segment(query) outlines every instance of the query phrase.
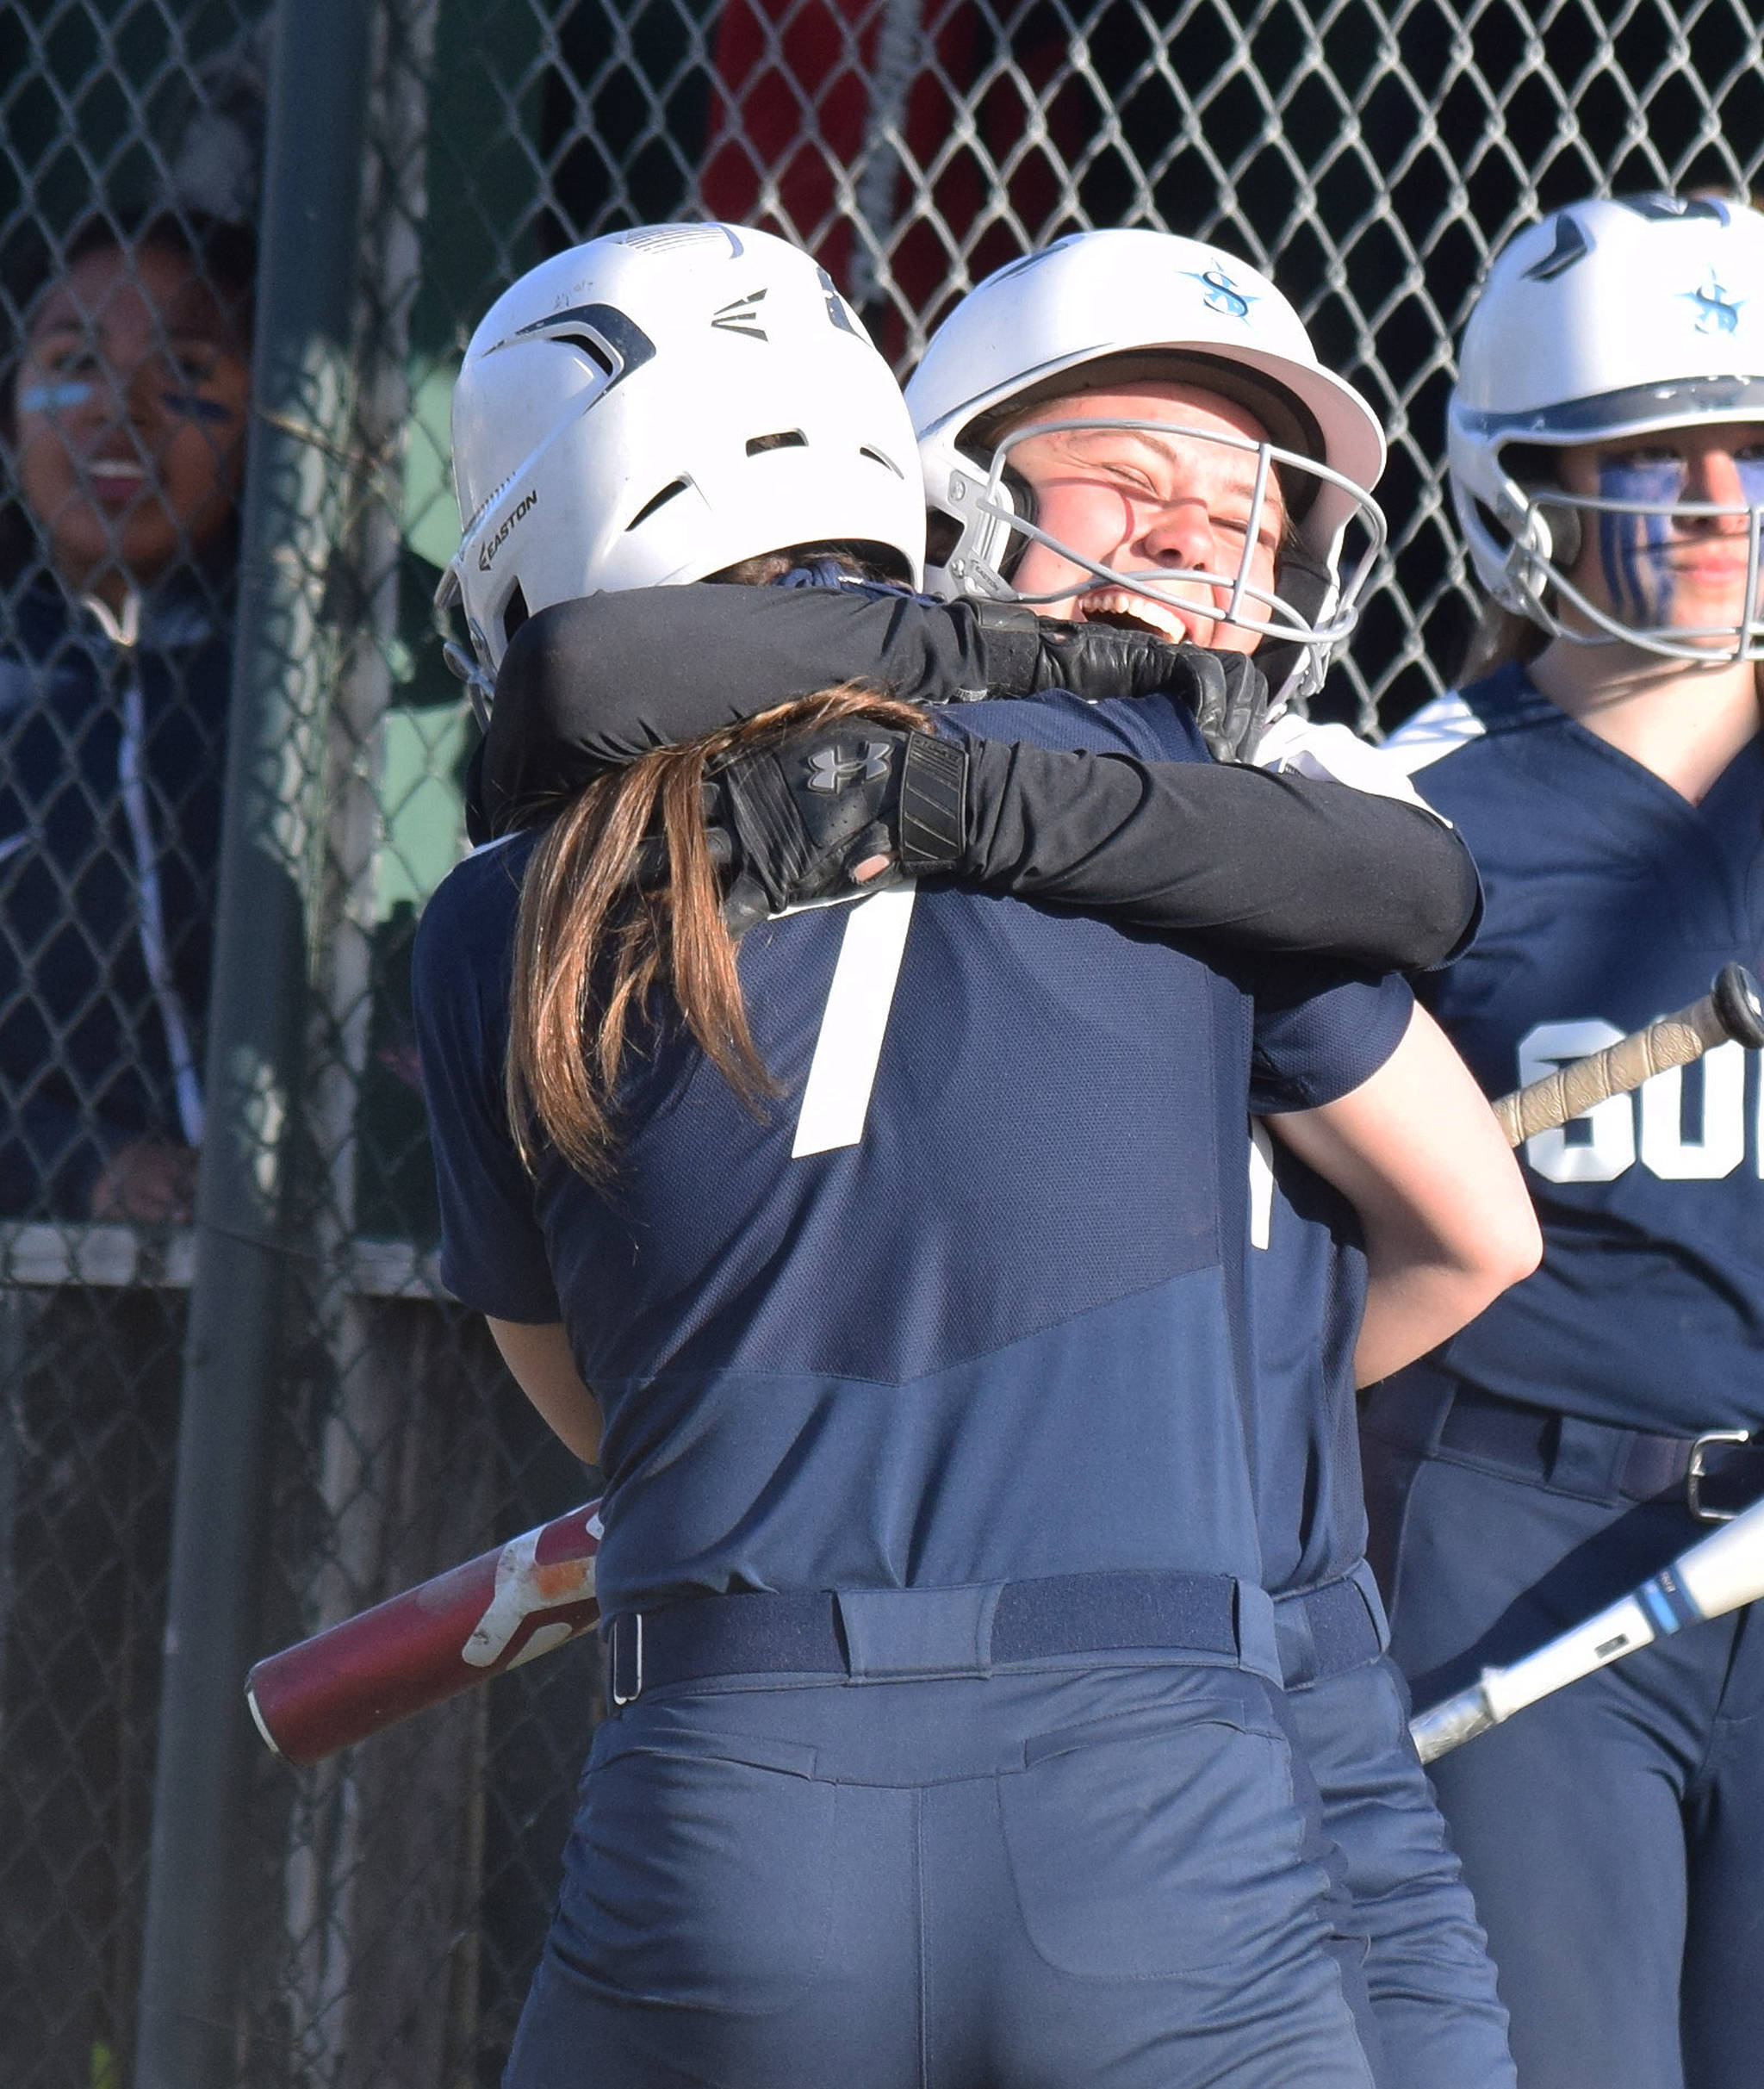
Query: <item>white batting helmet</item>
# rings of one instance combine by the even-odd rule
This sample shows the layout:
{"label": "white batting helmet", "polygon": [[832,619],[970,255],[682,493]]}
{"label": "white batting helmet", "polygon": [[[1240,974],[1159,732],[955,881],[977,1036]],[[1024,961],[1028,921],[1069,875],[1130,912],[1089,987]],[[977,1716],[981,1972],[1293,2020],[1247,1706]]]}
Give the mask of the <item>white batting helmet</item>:
{"label": "white batting helmet", "polygon": [[463,533],[437,600],[462,601],[480,662],[493,675],[519,622],[543,606],[595,592],[696,580],[747,557],[802,543],[844,544],[916,586],[922,575],[924,521],[910,421],[897,382],[825,271],[803,252],[766,233],[717,223],[649,226],[603,237],[540,264],[496,301],[471,339],[453,399],[453,466]]}
{"label": "white batting helmet", "polygon": [[[1354,625],[1359,600],[1386,538],[1383,518],[1370,495],[1386,455],[1382,432],[1366,401],[1320,364],[1297,313],[1265,276],[1216,246],[1164,233],[1125,229],[1078,233],[1000,270],[977,287],[938,328],[907,389],[934,525],[942,534],[929,579],[934,589],[1022,599],[1009,575],[1029,540],[1041,541],[1102,580],[1158,598],[1172,579],[1232,588],[1231,621],[1301,650],[1289,686],[1299,695],[1320,685],[1331,652]],[[1242,443],[1263,475],[1277,467],[1295,531],[1272,594],[1246,586],[1257,525],[1252,516],[1239,572],[1122,574],[1100,565],[1037,527],[1028,489],[1009,468],[1010,452],[1036,428],[1022,421],[1039,401],[1148,378],[1192,383],[1233,401],[1262,424],[1269,440]],[[1346,579],[1340,573],[1345,537],[1354,525],[1357,541]]]}
{"label": "white batting helmet", "polygon": [[[1563,494],[1546,451],[1706,423],[1764,422],[1764,215],[1724,200],[1651,195],[1574,203],[1516,236],[1497,258],[1463,337],[1459,379],[1448,406],[1448,471],[1455,507],[1480,581],[1497,600],[1558,636],[1598,643],[1616,637],[1673,658],[1764,658],[1764,625],[1758,618],[1705,631],[1628,623],[1585,597],[1566,577],[1578,556],[1586,512],[1664,516],[1745,513],[1751,538],[1755,604],[1762,505],[1723,507],[1706,502],[1609,500]],[[1580,612],[1573,627],[1562,620],[1564,603]]]}

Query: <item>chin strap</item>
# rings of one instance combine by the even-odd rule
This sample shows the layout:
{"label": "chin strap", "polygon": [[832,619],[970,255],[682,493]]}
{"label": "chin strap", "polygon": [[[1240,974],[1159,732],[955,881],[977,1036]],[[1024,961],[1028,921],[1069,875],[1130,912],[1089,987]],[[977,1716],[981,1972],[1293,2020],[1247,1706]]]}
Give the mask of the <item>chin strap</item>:
{"label": "chin strap", "polygon": [[488,733],[494,691],[494,684],[472,653],[456,640],[449,639],[444,643],[443,654],[446,666],[465,686],[481,732]]}
{"label": "chin strap", "polygon": [[[1257,662],[1276,699],[1275,710],[1289,709],[1301,717],[1307,714],[1308,698],[1320,685],[1326,662],[1317,665],[1312,680],[1314,648],[1296,640],[1267,640],[1257,650]],[[1289,547],[1281,551],[1277,582],[1278,589],[1301,620],[1314,628],[1322,618],[1334,592],[1335,581],[1331,572],[1296,548]]]}

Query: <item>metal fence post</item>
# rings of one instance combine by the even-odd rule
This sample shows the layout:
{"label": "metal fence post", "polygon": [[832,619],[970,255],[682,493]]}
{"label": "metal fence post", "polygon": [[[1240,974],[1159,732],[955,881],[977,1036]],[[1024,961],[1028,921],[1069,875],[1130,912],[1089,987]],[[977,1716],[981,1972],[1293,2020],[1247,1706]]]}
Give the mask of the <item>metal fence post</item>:
{"label": "metal fence post", "polygon": [[311,793],[320,760],[327,675],[322,625],[326,566],[339,533],[349,431],[351,304],[371,12],[365,0],[303,0],[282,6],[272,69],[249,463],[207,1069],[208,1117],[196,1209],[197,1256],[187,1333],[135,2075],[135,2089],[222,2089],[237,2077],[238,1895],[248,1852],[248,1724],[242,1695],[265,1545],[264,1474],[276,1385],[285,1179],[294,1145],[306,997]]}

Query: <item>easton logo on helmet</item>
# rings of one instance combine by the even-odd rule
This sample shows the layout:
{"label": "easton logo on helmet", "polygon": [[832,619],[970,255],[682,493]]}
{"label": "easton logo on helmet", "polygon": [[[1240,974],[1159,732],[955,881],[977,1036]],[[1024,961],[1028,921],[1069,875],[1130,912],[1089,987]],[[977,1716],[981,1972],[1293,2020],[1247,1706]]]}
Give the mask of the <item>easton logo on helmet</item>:
{"label": "easton logo on helmet", "polygon": [[718,308],[710,322],[713,328],[742,334],[765,341],[770,337],[758,323],[761,315],[757,308],[767,295],[765,288],[732,302]]}
{"label": "easton logo on helmet", "polygon": [[512,511],[504,520],[494,537],[480,547],[477,562],[480,570],[488,572],[503,544],[515,526],[536,507],[538,497],[537,488],[532,488],[525,494]]}

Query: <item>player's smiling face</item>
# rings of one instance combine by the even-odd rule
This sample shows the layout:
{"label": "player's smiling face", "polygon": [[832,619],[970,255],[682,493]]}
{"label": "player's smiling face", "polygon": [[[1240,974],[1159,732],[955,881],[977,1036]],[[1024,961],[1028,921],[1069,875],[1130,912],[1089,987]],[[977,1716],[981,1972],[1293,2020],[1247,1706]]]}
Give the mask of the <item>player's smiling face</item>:
{"label": "player's smiling face", "polygon": [[1561,481],[1568,492],[1617,503],[1705,503],[1728,508],[1726,513],[1670,515],[1642,512],[1583,511],[1582,544],[1568,578],[1590,600],[1631,628],[1711,632],[1707,643],[1718,656],[1731,650],[1731,635],[1744,619],[1749,533],[1748,508],[1764,504],[1764,428],[1732,422],[1664,431],[1619,444],[1575,447],[1562,452]]}
{"label": "player's smiling face", "polygon": [[[1252,538],[1246,580],[1255,588],[1271,592],[1286,519],[1280,490],[1270,472],[1260,513],[1252,518],[1258,458],[1253,445],[1268,439],[1260,424],[1242,407],[1196,386],[1147,381],[1112,389],[1087,391],[1039,405],[1021,426],[1034,429],[1063,419],[1119,420],[1142,424],[1134,430],[1095,428],[1028,433],[1010,451],[1009,464],[1035,491],[1037,525],[1084,559],[1134,575],[1187,570],[1210,577],[1168,581],[1164,600],[1108,583],[1047,544],[1032,542],[1010,578],[1024,596],[1053,596],[1034,606],[1047,617],[1135,623],[1170,637],[1226,650],[1252,653],[1260,635],[1221,618]],[[1252,597],[1248,613],[1266,619],[1266,600]]]}
{"label": "player's smiling face", "polygon": [[83,256],[34,313],[12,401],[18,486],[47,540],[55,568],[71,586],[109,588],[121,578],[148,585],[176,560],[199,556],[232,515],[242,468],[249,373],[247,351],[190,260],[152,245],[134,254],[107,247]]}

